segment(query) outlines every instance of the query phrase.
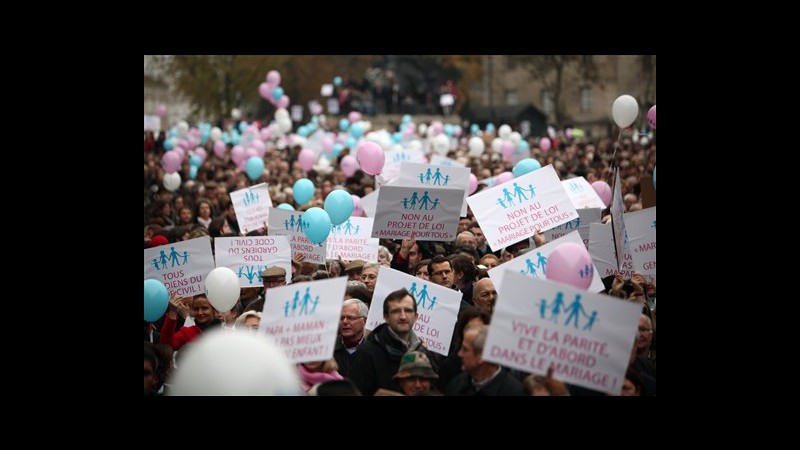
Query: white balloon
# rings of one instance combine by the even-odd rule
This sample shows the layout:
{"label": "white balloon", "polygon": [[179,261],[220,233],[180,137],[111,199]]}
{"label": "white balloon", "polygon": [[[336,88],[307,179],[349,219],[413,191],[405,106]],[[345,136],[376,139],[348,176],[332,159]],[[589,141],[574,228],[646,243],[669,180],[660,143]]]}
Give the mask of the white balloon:
{"label": "white balloon", "polygon": [[417,128],[417,130],[420,136],[425,136],[428,129],[427,125],[425,123],[421,123]]}
{"label": "white balloon", "polygon": [[178,135],[182,138],[186,137],[186,134],[187,136],[189,130],[189,126],[187,122],[185,121],[180,121],[177,126]]}
{"label": "white balloon", "polygon": [[450,145],[448,137],[444,134],[440,134],[433,139],[433,150],[438,154],[443,156],[447,155]]}
{"label": "white balloon", "polygon": [[223,329],[203,334],[197,341],[187,348],[174,375],[168,394],[177,396],[198,395],[225,395],[229,396],[252,395],[302,395],[299,379],[295,366],[287,359],[283,351],[262,330],[257,333],[242,332],[226,333]]}
{"label": "white balloon", "polygon": [[501,125],[498,131],[499,135],[500,138],[504,139],[508,139],[512,131],[510,126],[506,124],[502,124],[504,125]]}
{"label": "white balloon", "polygon": [[503,140],[502,138],[497,137],[492,140],[491,145],[492,149],[497,153],[498,151],[499,153],[502,146]]}
{"label": "white balloon", "polygon": [[364,132],[367,132],[371,130],[372,128],[372,123],[369,121],[361,121],[361,123],[363,127]]}
{"label": "white balloon", "polygon": [[627,95],[621,95],[612,103],[612,116],[617,125],[621,128],[625,128],[631,125],[636,119],[639,113],[639,109],[638,104],[634,97]]}
{"label": "white balloon", "polygon": [[518,145],[521,140],[521,135],[519,132],[513,131],[515,132],[510,133],[509,138],[514,144],[515,146]]}
{"label": "white balloon", "polygon": [[301,136],[297,135],[293,135],[293,137],[291,145],[293,147],[299,145],[302,147],[306,147],[308,142],[307,139]]}
{"label": "white balloon", "polygon": [[408,149],[413,151],[417,151],[417,150],[421,151],[423,147],[421,141],[415,139],[408,144]]}
{"label": "white balloon", "polygon": [[282,119],[290,119],[290,116],[288,112],[285,108],[281,108],[277,109],[274,115],[275,120]]}
{"label": "white balloon", "polygon": [[284,133],[288,133],[292,128],[292,123],[290,119],[286,118],[279,118],[281,119],[276,119],[279,127],[282,132]]}
{"label": "white balloon", "polygon": [[650,142],[649,138],[645,135],[641,137],[640,144],[644,147],[646,147],[649,143]]}
{"label": "white balloon", "polygon": [[555,139],[556,137],[556,131],[554,127],[550,126],[548,126],[547,129],[547,134],[549,135],[550,139]]}
{"label": "white balloon", "polygon": [[476,136],[471,138],[470,139],[468,145],[469,149],[468,153],[470,157],[480,157],[483,153],[485,149],[485,145],[482,139]]}
{"label": "white balloon", "polygon": [[171,192],[177,190],[180,186],[181,182],[181,178],[179,172],[172,172],[174,173],[169,173],[164,176],[163,180],[163,184],[166,189]]}
{"label": "white balloon", "polygon": [[206,277],[205,282],[206,292],[210,303],[218,312],[227,312],[235,305],[239,298],[240,290],[237,274],[227,267],[217,267],[210,272]]}
{"label": "white balloon", "polygon": [[220,128],[218,127],[213,127],[210,132],[210,138],[212,141],[216,141],[220,139],[222,136],[222,132]]}
{"label": "white balloon", "polygon": [[233,108],[231,112],[231,117],[233,120],[237,120],[241,118],[241,111],[237,108]]}

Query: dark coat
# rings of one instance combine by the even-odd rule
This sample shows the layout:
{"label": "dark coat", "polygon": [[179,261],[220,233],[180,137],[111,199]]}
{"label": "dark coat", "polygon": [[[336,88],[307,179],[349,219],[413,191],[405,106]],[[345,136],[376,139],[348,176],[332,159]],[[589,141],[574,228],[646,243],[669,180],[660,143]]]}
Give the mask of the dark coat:
{"label": "dark coat", "polygon": [[509,374],[506,369],[501,369],[501,372],[497,376],[481,389],[476,391],[472,384],[469,373],[463,372],[458,375],[448,386],[445,395],[452,396],[524,396],[522,385],[519,381]]}
{"label": "dark coat", "polygon": [[363,395],[371,396],[380,388],[386,389],[398,392],[403,392],[393,376],[397,373],[402,355],[409,351],[417,350],[425,352],[430,357],[429,352],[421,345],[421,341],[412,333],[411,339],[412,343],[410,347],[389,332],[389,324],[383,323],[374,330],[361,345],[354,358],[351,362],[349,377],[355,384]]}

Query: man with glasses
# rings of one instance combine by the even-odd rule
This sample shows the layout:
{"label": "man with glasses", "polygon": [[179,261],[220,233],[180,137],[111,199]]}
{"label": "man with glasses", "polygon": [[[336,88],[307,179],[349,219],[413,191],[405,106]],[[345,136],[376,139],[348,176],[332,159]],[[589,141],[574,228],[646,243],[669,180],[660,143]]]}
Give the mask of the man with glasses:
{"label": "man with glasses", "polygon": [[385,322],[374,329],[357,351],[350,370],[350,378],[364,395],[373,395],[380,388],[401,392],[401,388],[394,376],[398,371],[402,356],[409,351],[423,351],[430,356],[413,330],[414,324],[417,318],[417,306],[416,299],[404,288],[392,292],[387,296],[383,304],[383,317]]}
{"label": "man with glasses", "polygon": [[441,255],[436,255],[431,261],[430,265],[428,267],[429,276],[431,281],[447,288],[453,288],[453,279],[454,275],[452,269],[451,263],[448,259]]}
{"label": "man with glasses", "polygon": [[338,371],[344,378],[349,376],[351,364],[360,346],[364,341],[365,335],[365,326],[368,313],[368,307],[364,302],[358,299],[352,298],[344,301],[340,318],[339,327],[339,334],[335,346],[334,353],[334,357],[339,367]]}

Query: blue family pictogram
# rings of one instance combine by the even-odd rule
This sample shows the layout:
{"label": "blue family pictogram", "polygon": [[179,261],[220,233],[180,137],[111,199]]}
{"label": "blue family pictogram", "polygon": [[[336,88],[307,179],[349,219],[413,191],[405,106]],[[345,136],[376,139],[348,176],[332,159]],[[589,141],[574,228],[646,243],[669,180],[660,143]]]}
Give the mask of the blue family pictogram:
{"label": "blue family pictogram", "polygon": [[543,256],[541,252],[537,252],[537,262],[535,263],[529,258],[525,258],[526,265],[526,269],[520,270],[520,274],[528,274],[536,277],[537,269],[541,271],[540,277],[546,276],[547,257]]}
{"label": "blue family pictogram", "polygon": [[424,191],[423,195],[420,197],[416,191],[412,193],[411,198],[405,197],[401,203],[404,209],[419,210],[436,210],[439,204],[439,200],[438,198],[431,200],[428,191]]}
{"label": "blue family pictogram", "polygon": [[168,264],[170,268],[183,265],[188,264],[189,260],[189,255],[188,251],[184,251],[182,255],[173,248],[172,246],[168,257],[164,250],[160,250],[160,256],[152,260],[152,264],[156,270],[162,270],[167,269]]}
{"label": "blue family pictogram", "polygon": [[264,283],[261,277],[261,273],[269,267],[265,265],[253,265],[251,266],[240,266],[237,273],[239,278],[247,278],[249,284],[254,284],[254,281],[260,284]]}
{"label": "blue family pictogram", "polygon": [[[553,300],[549,305],[546,299],[541,299],[538,306],[541,319],[550,321],[558,324],[560,319],[561,313],[567,313],[566,319],[563,323],[564,327],[572,324],[575,328],[590,331],[597,320],[598,313],[595,309],[591,314],[587,313],[580,301],[582,295],[577,293],[574,300],[570,305],[565,306],[562,292],[558,292]],[[585,321],[581,329],[581,318],[585,316]]]}
{"label": "blue family pictogram", "polygon": [[248,206],[252,204],[258,203],[259,197],[258,193],[257,193],[253,191],[247,191],[246,193],[245,191],[243,198],[243,202],[245,206]]}
{"label": "blue family pictogram", "polygon": [[575,181],[570,181],[568,184],[569,188],[571,192],[582,192],[584,188],[584,186],[580,184]]}
{"label": "blue family pictogram", "polygon": [[355,225],[354,227],[349,218],[344,224],[340,224],[338,225],[332,226],[332,231],[334,234],[351,235],[357,235],[360,229],[360,225]]}
{"label": "blue family pictogram", "polygon": [[407,288],[410,294],[416,298],[418,307],[429,310],[433,309],[437,302],[437,296],[430,297],[427,290],[428,285],[424,284],[421,290],[417,293],[417,282],[412,282],[411,286]]}
{"label": "blue family pictogram", "polygon": [[[520,204],[524,201],[535,198],[535,189],[531,184],[526,188],[519,186],[517,182],[513,182],[513,193],[506,187],[502,188],[503,195],[497,199],[497,203],[504,208],[504,209],[515,205],[515,201]],[[530,198],[527,196],[530,195]]]}
{"label": "blue family pictogram", "polygon": [[578,229],[578,228],[580,224],[580,217],[572,221],[570,221],[565,224],[563,229],[574,229]]}
{"label": "blue family pictogram", "polygon": [[298,216],[298,218],[295,222],[295,216],[291,214],[290,219],[284,220],[285,230],[290,231],[302,232],[305,227],[305,229],[309,228],[309,224],[304,222],[302,219],[302,216]]}
{"label": "blue family pictogram", "polygon": [[656,220],[653,220],[652,225],[651,223],[651,228],[657,229],[656,228]]}
{"label": "blue family pictogram", "polygon": [[586,278],[592,278],[593,274],[593,267],[594,266],[586,264],[583,268],[579,270],[579,274],[581,278],[585,279]]}
{"label": "blue family pictogram", "polygon": [[319,302],[319,295],[312,299],[312,295],[310,292],[310,287],[306,287],[305,292],[301,300],[300,295],[300,290],[295,291],[293,299],[290,301],[285,301],[284,310],[285,317],[293,316],[292,317],[314,314]]}
{"label": "blue family pictogram", "polygon": [[419,179],[422,184],[434,185],[445,186],[448,184],[450,176],[448,175],[443,177],[441,173],[440,168],[436,168],[434,175],[429,167],[426,171],[419,174]]}
{"label": "blue family pictogram", "polygon": [[408,154],[404,152],[400,152],[396,154],[395,154],[392,160],[395,163],[399,163],[404,161],[408,161],[411,159],[409,154]]}

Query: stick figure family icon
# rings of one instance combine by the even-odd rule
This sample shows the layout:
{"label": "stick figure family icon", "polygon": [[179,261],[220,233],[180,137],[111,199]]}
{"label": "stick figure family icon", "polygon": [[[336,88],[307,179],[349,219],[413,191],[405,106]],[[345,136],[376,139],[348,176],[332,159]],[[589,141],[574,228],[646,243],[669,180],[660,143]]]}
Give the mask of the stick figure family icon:
{"label": "stick figure family icon", "polygon": [[424,191],[423,195],[420,197],[417,191],[413,192],[410,200],[406,196],[401,203],[405,210],[411,209],[412,210],[435,210],[439,204],[439,200],[438,198],[431,200],[428,191]]}
{"label": "stick figure family icon", "polygon": [[558,292],[552,302],[548,304],[547,299],[541,299],[539,303],[539,312],[541,318],[558,324],[561,313],[568,313],[567,317],[563,324],[565,326],[569,326],[572,321],[574,328],[580,329],[580,318],[586,317],[582,330],[590,331],[598,318],[598,313],[594,309],[589,315],[586,311],[580,301],[581,295],[577,293],[574,300],[569,306],[565,306],[563,298],[564,296],[563,292]]}
{"label": "stick figure family icon", "polygon": [[171,263],[170,268],[183,265],[188,264],[190,255],[186,250],[182,255],[176,251],[174,247],[171,247],[171,251],[168,257],[163,249],[160,252],[160,257],[152,259],[152,264],[156,270],[165,270],[170,262]]}
{"label": "stick figure family icon", "polygon": [[302,232],[304,228],[305,229],[309,229],[309,224],[302,220],[302,216],[298,216],[297,220],[295,220],[295,215],[291,215],[290,219],[284,220],[285,230],[290,231]]}
{"label": "stick figure family icon", "polygon": [[417,291],[417,282],[412,282],[410,287],[407,288],[410,294],[417,299],[417,304],[418,308],[424,308],[422,309],[432,310],[437,303],[437,296],[430,297],[427,290],[428,286],[427,284],[423,284],[422,290]]}
{"label": "stick figure family icon", "polygon": [[433,185],[445,186],[448,184],[450,176],[446,174],[443,178],[439,168],[436,168],[435,174],[432,175],[432,171],[430,167],[424,172],[419,174],[419,179],[422,184]]}
{"label": "stick figure family icon", "polygon": [[292,317],[313,315],[319,303],[319,295],[317,295],[312,300],[312,295],[310,292],[310,287],[306,287],[305,292],[301,299],[300,289],[296,290],[292,300],[286,300],[284,307],[284,311],[285,317]]}
{"label": "stick figure family icon", "polygon": [[335,234],[348,235],[357,235],[360,229],[360,225],[355,225],[355,226],[351,223],[350,219],[346,219],[348,220],[343,224],[332,226],[331,232]]}
{"label": "stick figure family icon", "polygon": [[[526,188],[520,186],[515,181],[513,184],[513,194],[509,191],[507,187],[502,188],[503,196],[497,199],[497,203],[505,209],[515,204],[514,202],[515,198],[519,204],[535,197],[535,189],[531,184]],[[530,198],[526,195],[526,191],[530,196]]]}
{"label": "stick figure family icon", "polygon": [[248,206],[253,204],[258,203],[259,197],[258,193],[251,191],[246,191],[243,197],[243,202],[245,206]]}

